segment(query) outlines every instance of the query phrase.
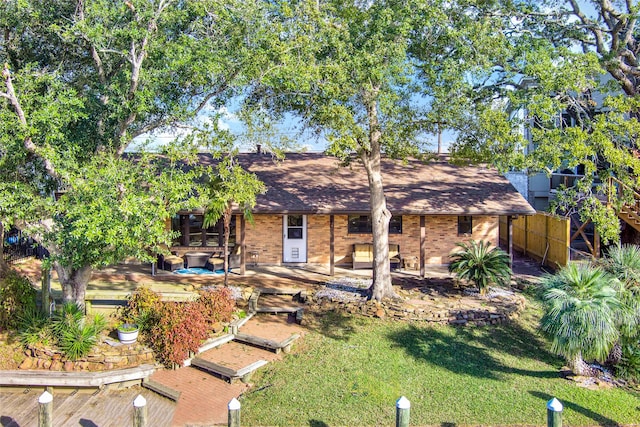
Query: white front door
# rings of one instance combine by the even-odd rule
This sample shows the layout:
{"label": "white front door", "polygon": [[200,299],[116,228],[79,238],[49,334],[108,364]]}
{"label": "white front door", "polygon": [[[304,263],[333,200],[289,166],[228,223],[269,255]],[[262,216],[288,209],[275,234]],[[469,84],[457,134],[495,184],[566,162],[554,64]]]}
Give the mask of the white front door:
{"label": "white front door", "polygon": [[288,263],[302,263],[307,262],[307,232],[306,225],[307,219],[306,215],[284,215],[283,220],[283,262]]}

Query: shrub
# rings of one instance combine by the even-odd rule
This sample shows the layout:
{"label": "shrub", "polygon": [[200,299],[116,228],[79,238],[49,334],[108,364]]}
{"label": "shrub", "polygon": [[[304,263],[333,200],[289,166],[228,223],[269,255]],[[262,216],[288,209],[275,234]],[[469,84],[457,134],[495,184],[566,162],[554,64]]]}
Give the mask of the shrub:
{"label": "shrub", "polygon": [[10,270],[3,279],[0,279],[0,329],[14,329],[18,327],[19,320],[24,314],[36,309],[36,292],[27,278],[20,276],[17,272]]}
{"label": "shrub", "polygon": [[45,314],[33,307],[23,311],[17,320],[17,326],[21,343],[25,346],[47,347],[52,345],[55,341],[52,330],[50,319]]}
{"label": "shrub", "polygon": [[640,343],[636,340],[631,340],[622,344],[621,347],[622,352],[620,360],[615,366],[615,371],[617,375],[623,378],[637,383],[640,382]]}
{"label": "shrub", "polygon": [[65,303],[61,309],[55,312],[52,321],[52,329],[57,340],[60,350],[71,360],[76,360],[87,355],[97,343],[99,334],[106,327],[106,321],[102,315],[96,314],[89,322],[84,315],[82,308],[74,303]]}
{"label": "shrub", "polygon": [[175,364],[179,365],[193,353],[197,352],[201,342],[207,337],[208,325],[204,315],[201,311],[202,306],[197,303],[164,302],[157,305],[151,319],[153,323],[149,331],[149,341],[159,360],[166,365]]}
{"label": "shrub", "polygon": [[138,288],[128,297],[126,306],[121,309],[119,316],[122,323],[133,323],[137,324],[141,332],[148,332],[150,328],[150,319],[154,317],[154,312],[157,308],[160,302],[160,295],[147,287],[142,286]]}
{"label": "shrub", "polygon": [[230,289],[226,287],[219,287],[221,288],[209,289],[200,291],[197,303],[200,307],[201,312],[203,313],[209,327],[218,322],[226,322],[230,321],[232,316],[235,305],[235,301]]}
{"label": "shrub", "polygon": [[449,267],[449,271],[455,273],[459,279],[464,279],[473,282],[479,289],[483,295],[490,284],[505,286],[509,284],[511,276],[510,260],[508,255],[504,251],[497,247],[490,249],[490,242],[478,242],[472,241],[468,244],[462,243],[456,243],[462,250],[451,255],[452,261]]}

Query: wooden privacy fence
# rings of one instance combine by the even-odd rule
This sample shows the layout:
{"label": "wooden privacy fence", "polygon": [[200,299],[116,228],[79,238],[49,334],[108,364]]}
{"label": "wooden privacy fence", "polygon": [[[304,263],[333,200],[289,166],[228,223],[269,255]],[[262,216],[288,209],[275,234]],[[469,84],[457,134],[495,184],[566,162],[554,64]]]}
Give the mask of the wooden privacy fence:
{"label": "wooden privacy fence", "polygon": [[[540,260],[546,265],[556,268],[567,265],[570,259],[570,220],[543,212],[538,212],[534,216],[521,216],[512,220],[512,229],[513,248],[522,252],[526,255]],[[508,239],[507,217],[501,216],[500,221],[500,241],[506,243]]]}

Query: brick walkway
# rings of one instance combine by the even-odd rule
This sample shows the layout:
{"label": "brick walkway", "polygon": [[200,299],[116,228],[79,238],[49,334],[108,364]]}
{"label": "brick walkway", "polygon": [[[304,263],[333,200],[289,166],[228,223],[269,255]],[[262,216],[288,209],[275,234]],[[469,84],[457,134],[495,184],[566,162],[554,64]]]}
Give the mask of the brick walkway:
{"label": "brick walkway", "polygon": [[[185,367],[174,370],[161,370],[154,373],[150,379],[181,393],[170,425],[175,427],[226,425],[228,420],[228,404],[231,399],[236,398],[249,389],[251,385],[237,381],[232,384],[216,376],[194,367]],[[274,352],[232,341],[198,355],[198,357],[232,369],[237,370],[260,360],[271,362],[282,359],[282,353],[278,354]],[[242,332],[279,342],[296,333],[302,333],[302,328],[298,325],[287,323],[287,315],[260,315],[249,320],[242,328]]]}

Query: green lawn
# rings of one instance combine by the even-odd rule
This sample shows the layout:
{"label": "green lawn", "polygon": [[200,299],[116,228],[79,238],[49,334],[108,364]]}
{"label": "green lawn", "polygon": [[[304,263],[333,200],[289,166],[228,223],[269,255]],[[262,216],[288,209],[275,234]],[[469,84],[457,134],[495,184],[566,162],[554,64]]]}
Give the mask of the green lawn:
{"label": "green lawn", "polygon": [[530,308],[518,321],[508,325],[478,328],[432,327],[421,325],[328,314],[317,329],[307,335],[294,354],[287,355],[284,363],[272,363],[256,377],[253,389],[242,397],[242,425],[316,426],[368,426],[395,425],[395,401],[404,394],[411,402],[411,425],[546,425],[546,401],[555,396],[565,405],[564,424],[570,426],[637,424],[640,420],[640,399],[638,394],[622,389],[588,391],[558,376],[563,362],[548,352],[544,341],[535,333],[536,311]]}

